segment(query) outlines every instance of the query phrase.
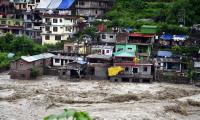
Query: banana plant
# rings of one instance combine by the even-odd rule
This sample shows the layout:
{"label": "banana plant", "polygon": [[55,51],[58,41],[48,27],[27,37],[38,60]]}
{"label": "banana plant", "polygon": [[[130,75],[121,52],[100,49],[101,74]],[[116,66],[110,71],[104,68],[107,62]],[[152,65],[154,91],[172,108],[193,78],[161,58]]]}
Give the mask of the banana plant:
{"label": "banana plant", "polygon": [[50,115],[44,118],[44,120],[92,120],[88,114],[89,113],[78,111],[77,111],[74,109],[64,109],[64,112],[60,114],[56,115]]}

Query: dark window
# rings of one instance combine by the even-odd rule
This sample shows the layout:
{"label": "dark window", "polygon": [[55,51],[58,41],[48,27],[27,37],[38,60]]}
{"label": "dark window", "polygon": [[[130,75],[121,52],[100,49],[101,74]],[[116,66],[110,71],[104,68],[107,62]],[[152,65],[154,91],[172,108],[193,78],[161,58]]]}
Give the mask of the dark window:
{"label": "dark window", "polygon": [[53,23],[57,23],[59,21],[57,19],[53,19]]}
{"label": "dark window", "polygon": [[84,6],[85,4],[82,0],[81,2],[80,0],[79,5]]}
{"label": "dark window", "polygon": [[127,49],[131,51],[132,49],[133,48],[129,48]]}
{"label": "dark window", "polygon": [[138,73],[138,68],[133,68],[133,73]]}
{"label": "dark window", "polygon": [[23,66],[23,62],[20,62],[20,66],[22,67]]}
{"label": "dark window", "polygon": [[55,36],[55,40],[61,40],[61,36],[57,35]]}
{"label": "dark window", "polygon": [[63,72],[63,75],[66,75],[66,72]]}
{"label": "dark window", "polygon": [[106,53],[109,53],[109,50],[106,50]]}
{"label": "dark window", "polygon": [[117,52],[122,51],[123,51],[123,48],[119,48],[118,47]]}
{"label": "dark window", "polygon": [[45,38],[45,40],[50,40],[50,36],[48,35],[46,35]]}
{"label": "dark window", "polygon": [[60,23],[62,23],[62,19],[60,19]]}
{"label": "dark window", "polygon": [[113,38],[112,34],[110,37],[111,38]]}
{"label": "dark window", "polygon": [[55,63],[60,63],[60,60],[59,59],[55,59]]}
{"label": "dark window", "polygon": [[48,26],[44,28],[47,30],[45,31],[50,31],[50,27]]}
{"label": "dark window", "polygon": [[125,71],[129,71],[129,68],[127,67],[125,67]]}
{"label": "dark window", "polygon": [[106,35],[102,35],[102,39],[106,39]]}
{"label": "dark window", "polygon": [[57,27],[53,27],[53,31],[56,32],[58,31],[58,28]]}
{"label": "dark window", "polygon": [[1,24],[6,24],[6,21],[1,21]]}
{"label": "dark window", "polygon": [[147,72],[148,68],[147,67],[143,67],[143,71],[146,72]]}
{"label": "dark window", "polygon": [[46,22],[50,22],[50,19],[48,18],[45,19]]}

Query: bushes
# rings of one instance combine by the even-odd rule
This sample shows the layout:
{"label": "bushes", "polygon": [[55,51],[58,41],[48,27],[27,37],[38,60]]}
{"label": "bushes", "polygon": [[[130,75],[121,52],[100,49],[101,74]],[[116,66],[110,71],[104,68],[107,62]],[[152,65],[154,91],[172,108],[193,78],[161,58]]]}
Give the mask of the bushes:
{"label": "bushes", "polygon": [[8,32],[5,36],[1,36],[0,39],[0,52],[12,52],[18,55],[32,55],[42,53],[42,52],[46,52],[47,50],[48,49],[44,46],[38,44],[33,41],[33,40],[26,36],[17,36],[17,37],[9,33]]}
{"label": "bushes", "polygon": [[38,75],[39,77],[39,70],[35,68],[32,68],[31,71],[30,76],[31,74],[31,78],[35,79]]}
{"label": "bushes", "polygon": [[0,68],[8,68],[10,63],[10,59],[7,57],[7,53],[3,52],[5,53],[0,53]]}
{"label": "bushes", "polygon": [[73,120],[71,119],[76,120],[92,120],[88,114],[89,113],[73,110],[75,109],[64,109],[64,112],[58,115],[51,115],[44,118],[44,120]]}

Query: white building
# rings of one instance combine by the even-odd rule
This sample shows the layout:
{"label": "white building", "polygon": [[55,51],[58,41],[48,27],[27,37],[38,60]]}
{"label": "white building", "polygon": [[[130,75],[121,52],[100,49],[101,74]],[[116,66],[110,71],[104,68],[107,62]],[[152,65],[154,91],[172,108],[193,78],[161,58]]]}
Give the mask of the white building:
{"label": "white building", "polygon": [[42,30],[42,34],[41,32],[42,38],[42,44],[54,44],[63,40],[67,40],[73,36],[77,31],[76,25],[77,23],[77,17],[72,16],[68,15],[52,14],[46,14],[42,16],[42,23],[43,21]]}

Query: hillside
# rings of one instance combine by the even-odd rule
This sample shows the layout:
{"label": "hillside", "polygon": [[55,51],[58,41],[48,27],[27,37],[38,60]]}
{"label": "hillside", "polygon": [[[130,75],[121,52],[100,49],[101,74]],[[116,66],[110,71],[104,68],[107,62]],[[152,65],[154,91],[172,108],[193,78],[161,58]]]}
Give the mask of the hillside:
{"label": "hillside", "polygon": [[127,1],[121,0],[116,0],[116,2],[113,8],[110,12],[107,13],[107,17],[112,20],[112,25],[116,25],[122,27],[139,27],[143,24],[148,24],[162,26],[167,24],[168,25],[173,25],[177,26],[181,24],[184,25],[189,26],[200,23],[200,12],[198,11],[200,3],[200,1],[194,0],[142,0],[125,0]]}

